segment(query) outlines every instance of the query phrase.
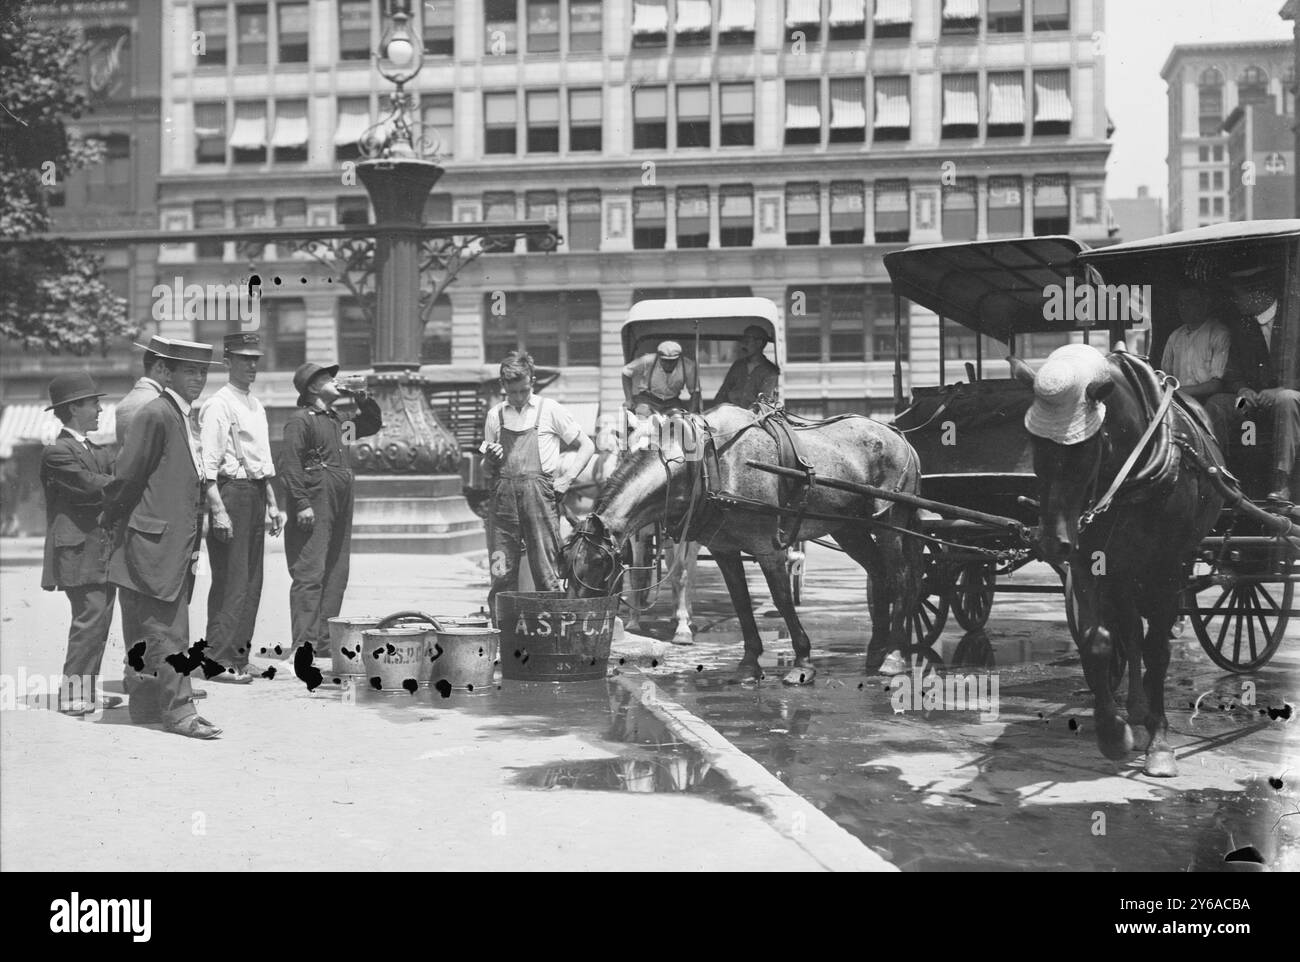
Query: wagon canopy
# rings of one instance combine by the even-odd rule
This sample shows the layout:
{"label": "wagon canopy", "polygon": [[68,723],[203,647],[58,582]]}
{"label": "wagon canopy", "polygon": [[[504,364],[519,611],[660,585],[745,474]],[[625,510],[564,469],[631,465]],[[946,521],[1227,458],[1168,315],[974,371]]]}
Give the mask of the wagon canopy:
{"label": "wagon canopy", "polygon": [[721,297],[644,300],[633,305],[622,328],[621,335],[624,360],[629,361],[642,354],[653,352],[661,340],[676,340],[687,346],[698,336],[701,341],[739,341],[746,327],[756,325],[765,330],[773,343],[780,347],[779,313],[775,304],[766,298],[754,297]]}

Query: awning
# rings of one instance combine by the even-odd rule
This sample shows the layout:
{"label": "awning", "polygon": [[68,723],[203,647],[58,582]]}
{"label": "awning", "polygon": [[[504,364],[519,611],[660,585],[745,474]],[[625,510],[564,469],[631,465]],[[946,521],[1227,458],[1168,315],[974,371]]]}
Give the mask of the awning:
{"label": "awning", "polygon": [[831,80],[831,128],[836,129],[861,129],[866,127],[866,114],[862,80]]}
{"label": "awning", "polygon": [[944,0],[943,15],[944,20],[979,20],[980,10],[979,0]]}
{"label": "awning", "polygon": [[881,25],[903,24],[912,22],[911,0],[876,0],[875,13],[873,19],[876,24]]}
{"label": "awning", "polygon": [[968,125],[977,126],[979,122],[977,85],[979,76],[973,74],[962,74],[958,75],[945,75],[942,79],[943,98],[942,125]]}
{"label": "awning", "polygon": [[259,106],[254,113],[237,106],[234,127],[229,142],[231,149],[261,149],[267,147],[266,128],[266,117],[263,109]]}
{"label": "awning", "polygon": [[559,94],[555,91],[529,91],[527,95],[527,118],[529,126],[536,126],[559,123]]}
{"label": "awning", "polygon": [[719,15],[719,32],[753,32],[755,28],[755,0],[721,0],[721,7]]}
{"label": "awning", "polygon": [[275,127],[272,139],[272,146],[276,148],[304,148],[308,142],[308,123],[305,103],[291,103],[277,104]]}
{"label": "awning", "polygon": [[359,140],[361,135],[370,124],[368,102],[362,101],[351,101],[341,100],[338,106],[338,119],[334,141],[335,146],[343,146],[355,143]]}
{"label": "awning", "polygon": [[809,83],[788,81],[786,85],[786,129],[807,129],[821,127],[819,96],[819,81]]}
{"label": "awning", "polygon": [[787,0],[787,10],[786,25],[790,27],[808,24],[821,24],[821,0]]}
{"label": "awning", "polygon": [[1023,125],[1025,113],[1024,94],[1024,79],[1021,73],[1013,74],[990,74],[989,79],[989,109],[988,124],[993,125]]}
{"label": "awning", "polygon": [[[6,406],[0,414],[0,459],[12,457],[14,447],[25,445],[42,446],[51,442],[56,438],[62,426],[52,411],[46,411],[43,404],[14,404]],[[102,403],[102,409],[99,420],[99,428],[87,435],[94,444],[107,445],[116,444],[115,423],[115,405]]]}
{"label": "awning", "polygon": [[668,26],[668,12],[666,2],[646,2],[646,0],[637,0],[634,4],[634,16],[632,28],[632,33],[641,35],[666,33]]}
{"label": "awning", "polygon": [[910,77],[877,77],[875,81],[875,128],[910,128]]}
{"label": "awning", "polygon": [[710,0],[677,0],[677,18],[675,27],[676,33],[696,33],[709,31],[711,24],[711,11]]}
{"label": "awning", "polygon": [[830,26],[835,27],[861,24],[865,22],[865,0],[831,0],[828,18]]}
{"label": "awning", "polygon": [[1034,76],[1035,98],[1035,107],[1034,122],[1072,122],[1072,105],[1070,101],[1069,90],[1070,75],[1068,71],[1037,72]]}

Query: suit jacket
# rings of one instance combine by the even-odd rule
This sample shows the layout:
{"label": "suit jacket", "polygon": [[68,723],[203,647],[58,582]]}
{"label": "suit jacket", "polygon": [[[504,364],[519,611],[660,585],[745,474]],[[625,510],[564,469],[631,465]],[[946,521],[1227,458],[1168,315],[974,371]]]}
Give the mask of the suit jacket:
{"label": "suit jacket", "polygon": [[175,601],[190,583],[189,575],[200,544],[203,510],[202,486],[189,448],[189,427],[176,401],[165,393],[139,410],[131,423],[116,464],[116,477],[105,491],[105,520],[115,526],[109,573],[109,582],[165,602]]}
{"label": "suit jacket", "polygon": [[[1237,318],[1227,325],[1231,336],[1231,343],[1228,360],[1223,379],[1223,388],[1226,392],[1236,394],[1243,386],[1258,391],[1279,387],[1277,367],[1258,323],[1252,315]],[[1280,344],[1281,311],[1274,321],[1274,342]]]}
{"label": "suit jacket", "polygon": [[136,415],[145,405],[158,398],[162,393],[161,388],[151,378],[141,377],[117,405],[115,412],[115,431],[119,445],[124,442],[129,425]]}
{"label": "suit jacket", "polygon": [[103,492],[113,479],[113,458],[105,448],[90,450],[65,430],[41,454],[40,476],[45,495],[47,519],[41,587],[50,590],[107,583],[111,533],[99,524],[97,519],[103,506]]}

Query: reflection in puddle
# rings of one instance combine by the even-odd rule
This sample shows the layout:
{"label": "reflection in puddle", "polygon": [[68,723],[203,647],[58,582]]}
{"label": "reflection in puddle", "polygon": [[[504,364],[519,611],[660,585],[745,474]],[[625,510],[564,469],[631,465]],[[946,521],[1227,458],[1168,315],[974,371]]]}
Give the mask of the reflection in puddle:
{"label": "reflection in puddle", "polygon": [[728,779],[686,746],[666,746],[652,757],[626,757],[563,763],[519,770],[517,783],[547,789],[570,789],[596,791],[624,791],[638,793],[685,793],[701,795],[726,804],[756,812],[762,812],[754,799],[735,789]]}

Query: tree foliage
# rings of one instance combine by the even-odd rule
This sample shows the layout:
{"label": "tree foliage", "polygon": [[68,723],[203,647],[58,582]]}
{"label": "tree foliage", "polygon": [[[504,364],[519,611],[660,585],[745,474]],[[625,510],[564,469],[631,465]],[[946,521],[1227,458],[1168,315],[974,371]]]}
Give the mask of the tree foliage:
{"label": "tree foliage", "polygon": [[[41,28],[26,18],[17,0],[0,0],[0,239],[49,232],[51,225],[46,189],[52,180],[61,185],[71,172],[103,161],[103,145],[70,131],[67,123],[80,117],[88,106],[79,67],[90,47],[71,30]],[[111,340],[136,330],[127,317],[127,302],[114,294],[101,278],[102,259],[81,248],[60,241],[18,246],[0,245],[0,336],[32,349],[81,354],[104,349]]]}

